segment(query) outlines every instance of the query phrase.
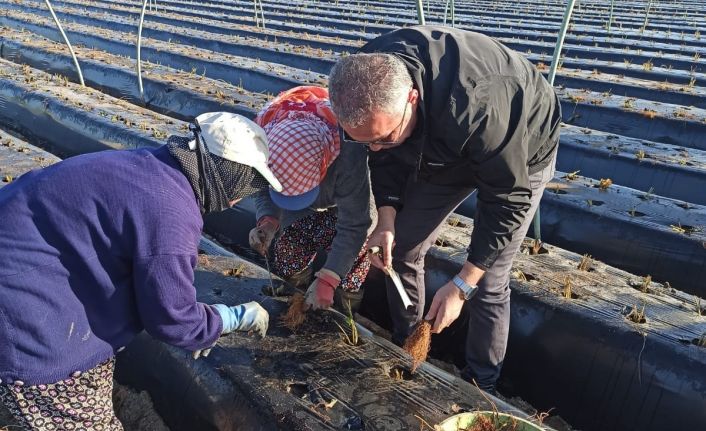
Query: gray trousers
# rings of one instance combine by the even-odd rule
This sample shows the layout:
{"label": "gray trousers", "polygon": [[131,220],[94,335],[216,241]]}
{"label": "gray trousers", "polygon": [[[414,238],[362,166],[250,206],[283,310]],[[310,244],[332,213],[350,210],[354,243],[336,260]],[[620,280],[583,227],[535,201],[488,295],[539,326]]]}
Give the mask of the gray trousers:
{"label": "gray trousers", "polygon": [[[386,277],[388,303],[393,324],[393,341],[401,345],[417,321],[423,318],[425,299],[425,255],[436,239],[446,218],[475,190],[471,187],[439,186],[420,181],[406,194],[404,207],[395,218],[395,237],[396,245],[393,251],[393,267],[399,274],[406,289],[417,310],[406,311],[392,282]],[[514,234],[510,243],[500,254],[494,264],[481,280],[477,294],[470,301],[470,313],[466,343],[466,366],[462,372],[464,379],[475,380],[482,389],[493,390],[501,369],[505,354],[509,330],[510,308],[510,295],[509,282],[512,263],[530,226],[546,185],[554,176],[556,155],[551,164],[542,170],[530,176],[530,184],[532,191],[531,207],[524,222]]]}

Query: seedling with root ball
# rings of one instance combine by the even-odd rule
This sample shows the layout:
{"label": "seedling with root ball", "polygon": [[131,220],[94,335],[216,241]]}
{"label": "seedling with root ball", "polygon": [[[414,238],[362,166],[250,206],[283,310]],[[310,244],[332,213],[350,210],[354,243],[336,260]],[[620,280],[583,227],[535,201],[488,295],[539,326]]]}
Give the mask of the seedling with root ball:
{"label": "seedling with root ball", "polygon": [[423,319],[415,327],[412,333],[407,338],[404,343],[403,348],[406,352],[410,354],[412,358],[412,362],[411,373],[414,373],[420,364],[425,361],[430,350],[431,342],[431,331],[432,327],[430,322]]}
{"label": "seedling with root ball", "polygon": [[304,296],[301,293],[297,292],[289,299],[289,307],[287,311],[280,319],[281,323],[290,330],[294,332],[303,324],[306,318],[306,313],[307,309]]}

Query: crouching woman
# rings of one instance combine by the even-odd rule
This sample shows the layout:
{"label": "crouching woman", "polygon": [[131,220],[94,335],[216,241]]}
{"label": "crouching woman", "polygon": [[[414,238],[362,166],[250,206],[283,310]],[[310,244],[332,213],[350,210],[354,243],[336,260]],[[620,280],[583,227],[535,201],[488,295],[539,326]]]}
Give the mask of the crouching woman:
{"label": "crouching woman", "polygon": [[172,137],[160,148],[101,152],[73,157],[44,169],[31,171],[0,191],[0,399],[25,430],[122,430],[122,426],[114,414],[111,397],[115,354],[143,329],[157,339],[198,353],[214,345],[220,335],[235,331],[253,331],[265,336],[269,318],[267,312],[255,302],[232,306],[199,304],[193,284],[203,214],[228,208],[242,198],[267,188],[282,189],[267,165],[268,153],[264,131],[253,122],[233,114],[211,113],[198,117],[192,138]]}
{"label": "crouching woman", "polygon": [[[336,119],[330,107],[327,90],[320,87],[305,86],[294,88],[281,94],[267,105],[255,120],[267,133],[270,156],[268,165],[282,184],[281,192],[272,188],[257,195],[257,227],[250,232],[250,245],[263,255],[268,249],[279,230],[280,234],[274,244],[274,268],[277,273],[294,284],[310,284],[306,296],[306,303],[315,309],[330,307],[335,301],[343,308],[357,308],[362,296],[360,289],[370,267],[365,247],[368,231],[371,225],[371,194],[366,147],[354,145],[341,145]],[[320,249],[327,250],[327,259],[311,282],[311,264]]]}

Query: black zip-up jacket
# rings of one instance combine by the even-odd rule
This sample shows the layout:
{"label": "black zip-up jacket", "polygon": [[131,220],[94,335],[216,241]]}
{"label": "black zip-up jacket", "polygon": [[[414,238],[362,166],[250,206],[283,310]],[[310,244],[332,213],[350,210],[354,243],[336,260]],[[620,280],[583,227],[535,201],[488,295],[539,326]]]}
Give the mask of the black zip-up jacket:
{"label": "black zip-up jacket", "polygon": [[486,271],[490,268],[526,217],[531,197],[529,176],[550,164],[558,145],[561,114],[559,101],[553,89],[535,67],[521,55],[491,38],[478,33],[438,26],[415,26],[394,31],[370,41],[359,51],[366,53],[379,52],[395,54],[406,63],[420,97],[417,125],[413,134],[405,143],[389,150],[371,152],[369,161],[373,191],[377,206],[394,206],[399,212],[404,204],[404,192],[410,181],[424,180],[435,184],[477,187],[478,201],[468,261]]}

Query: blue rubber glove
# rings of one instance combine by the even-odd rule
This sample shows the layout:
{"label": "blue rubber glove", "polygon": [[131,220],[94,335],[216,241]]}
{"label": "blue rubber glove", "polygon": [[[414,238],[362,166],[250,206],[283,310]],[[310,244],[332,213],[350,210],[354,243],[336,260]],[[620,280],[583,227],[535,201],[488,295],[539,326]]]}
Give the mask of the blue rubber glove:
{"label": "blue rubber glove", "polygon": [[[229,306],[222,304],[215,304],[211,306],[217,310],[221,317],[223,322],[223,327],[221,335],[227,334],[234,331],[243,331],[247,332],[252,331],[258,333],[261,337],[265,337],[269,323],[269,313],[261,306],[256,302],[249,302],[249,303],[233,306]],[[201,357],[207,357],[212,349],[212,347],[198,350],[193,352],[193,359],[197,359]]]}

